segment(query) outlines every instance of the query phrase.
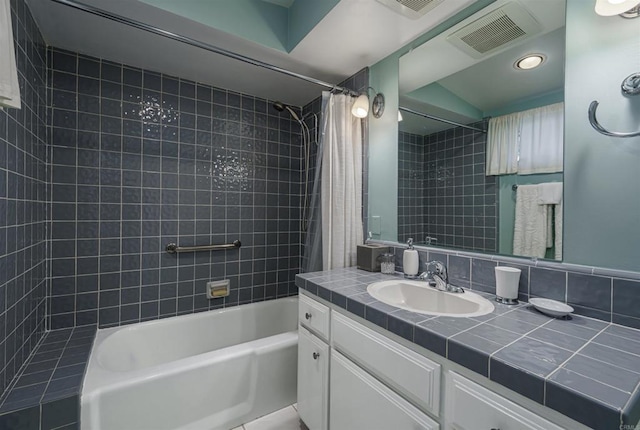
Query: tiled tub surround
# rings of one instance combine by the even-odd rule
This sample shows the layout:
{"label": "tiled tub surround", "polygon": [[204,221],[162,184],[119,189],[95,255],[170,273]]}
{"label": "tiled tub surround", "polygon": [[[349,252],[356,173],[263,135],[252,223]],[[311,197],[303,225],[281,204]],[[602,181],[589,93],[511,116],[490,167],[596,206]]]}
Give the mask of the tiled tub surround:
{"label": "tiled tub surround", "polygon": [[47,178],[46,163],[46,118],[47,114],[46,93],[46,48],[41,35],[24,1],[11,1],[11,14],[22,106],[20,110],[9,108],[0,110],[0,394],[4,391],[42,337],[45,329],[46,281],[46,182]]}
{"label": "tiled tub surround", "polygon": [[[415,313],[390,306],[376,300],[366,292],[367,285],[380,280],[402,279],[400,275],[381,275],[348,268],[296,275],[296,284],[301,288],[409,341],[436,353],[520,394],[595,429],[617,429],[622,424],[635,425],[640,419],[640,331],[614,324],[579,316],[566,320],[550,318],[534,310],[525,303],[513,307],[495,303],[495,311],[485,316],[467,318],[437,317]],[[495,296],[479,291],[489,299]]]}
{"label": "tiled tub surround", "polygon": [[[51,149],[51,328],[97,324],[106,327],[297,294],[293,278],[299,270],[300,242],[299,219],[301,144],[300,128],[287,112],[277,113],[269,101],[160,74],[52,48],[49,52],[52,106]],[[168,255],[163,248],[172,241],[181,245],[231,243],[238,238],[243,244],[239,250]],[[209,302],[205,296],[205,282],[225,278],[231,281],[231,296]]]}

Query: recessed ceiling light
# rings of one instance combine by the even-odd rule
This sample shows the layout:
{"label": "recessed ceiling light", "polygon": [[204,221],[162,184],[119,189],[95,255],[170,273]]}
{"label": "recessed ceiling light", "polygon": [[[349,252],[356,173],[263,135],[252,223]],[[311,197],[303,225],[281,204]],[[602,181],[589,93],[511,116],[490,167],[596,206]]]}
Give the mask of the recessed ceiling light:
{"label": "recessed ceiling light", "polygon": [[545,56],[541,54],[529,54],[519,59],[514,63],[514,67],[519,70],[529,70],[537,67],[541,65],[545,60]]}

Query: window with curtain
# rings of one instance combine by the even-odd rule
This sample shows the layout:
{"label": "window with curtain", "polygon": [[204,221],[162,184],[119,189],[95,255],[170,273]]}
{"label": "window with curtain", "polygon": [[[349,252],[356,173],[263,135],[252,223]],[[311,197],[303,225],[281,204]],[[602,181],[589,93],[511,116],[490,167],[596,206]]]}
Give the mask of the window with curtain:
{"label": "window with curtain", "polygon": [[18,82],[18,75],[16,65],[11,17],[10,0],[0,0],[0,108],[4,107],[21,108],[19,85]]}
{"label": "window with curtain", "polygon": [[563,172],[563,149],[564,103],[558,103],[550,105],[489,119],[486,158],[486,175],[518,174],[523,175],[542,173]]}

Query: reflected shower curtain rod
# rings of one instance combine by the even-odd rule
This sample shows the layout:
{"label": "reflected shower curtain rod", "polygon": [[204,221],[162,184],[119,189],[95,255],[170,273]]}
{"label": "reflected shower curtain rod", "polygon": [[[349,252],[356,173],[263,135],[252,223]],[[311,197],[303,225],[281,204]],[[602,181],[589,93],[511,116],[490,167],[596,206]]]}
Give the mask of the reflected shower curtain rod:
{"label": "reflected shower curtain rod", "polygon": [[475,127],[462,124],[435,116],[416,111],[405,107],[399,106],[399,110],[417,115],[429,119],[449,124],[472,130],[477,131],[484,133],[487,133],[487,130]]}
{"label": "reflected shower curtain rod", "polygon": [[56,3],[67,6],[135,28],[155,34],[202,49],[256,66],[280,73],[324,87],[333,91],[346,93],[351,95],[358,96],[357,92],[320,80],[301,74],[258,60],[212,45],[184,36],[138,21],[83,3],[72,0],[50,0]]}

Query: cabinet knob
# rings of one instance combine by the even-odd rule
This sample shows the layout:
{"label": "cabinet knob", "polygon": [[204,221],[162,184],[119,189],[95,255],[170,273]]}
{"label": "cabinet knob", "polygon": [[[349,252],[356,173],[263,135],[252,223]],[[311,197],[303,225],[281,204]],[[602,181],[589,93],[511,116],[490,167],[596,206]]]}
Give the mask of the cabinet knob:
{"label": "cabinet knob", "polygon": [[320,354],[316,352],[312,352],[314,353],[312,355],[314,360],[317,360],[319,358]]}
{"label": "cabinet knob", "polygon": [[309,312],[305,313],[305,318],[306,320],[310,320],[312,316],[311,313],[307,313]]}

